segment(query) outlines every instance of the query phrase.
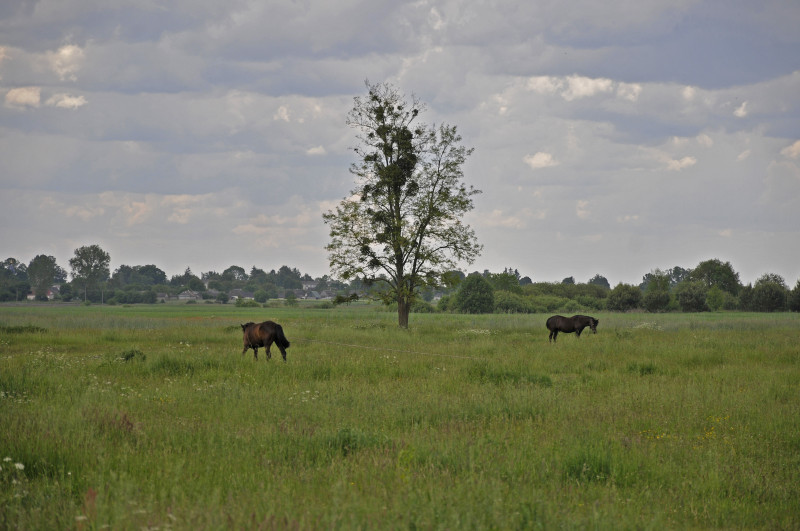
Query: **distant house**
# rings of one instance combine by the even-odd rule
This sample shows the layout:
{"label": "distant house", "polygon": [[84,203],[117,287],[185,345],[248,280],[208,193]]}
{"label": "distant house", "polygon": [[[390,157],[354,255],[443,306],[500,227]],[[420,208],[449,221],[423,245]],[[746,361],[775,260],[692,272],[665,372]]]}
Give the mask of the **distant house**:
{"label": "distant house", "polygon": [[316,281],[301,281],[302,287],[304,291],[314,290],[317,286],[318,282]]}
{"label": "distant house", "polygon": [[197,301],[203,299],[199,293],[192,290],[187,290],[182,292],[178,296],[178,300],[183,301],[188,301],[192,300]]}
{"label": "distant house", "polygon": [[240,300],[238,299],[247,300],[254,300],[254,293],[242,290],[243,289],[234,289],[229,292],[230,299],[235,300]]}
{"label": "distant house", "polygon": [[[46,295],[48,300],[54,300],[60,293],[60,286],[53,286],[48,289]],[[36,295],[35,292],[32,292],[27,295],[27,300],[32,301],[36,299]]]}

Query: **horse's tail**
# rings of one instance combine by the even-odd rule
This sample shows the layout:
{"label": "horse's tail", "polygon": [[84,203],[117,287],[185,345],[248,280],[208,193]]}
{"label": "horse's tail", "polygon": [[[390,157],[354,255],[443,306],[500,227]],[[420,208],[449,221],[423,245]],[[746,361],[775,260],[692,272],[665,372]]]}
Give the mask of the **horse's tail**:
{"label": "horse's tail", "polygon": [[276,323],[276,339],[275,341],[278,346],[285,349],[290,347],[290,343],[285,336],[282,327]]}

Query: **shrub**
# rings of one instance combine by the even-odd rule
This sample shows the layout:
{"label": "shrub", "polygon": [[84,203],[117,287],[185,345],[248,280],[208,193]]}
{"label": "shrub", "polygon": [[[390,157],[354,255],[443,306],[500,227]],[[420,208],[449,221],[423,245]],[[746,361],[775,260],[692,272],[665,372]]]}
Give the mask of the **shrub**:
{"label": "shrub", "polygon": [[669,305],[671,299],[670,294],[667,290],[657,289],[649,289],[643,298],[643,304],[645,309],[649,312],[653,313],[666,311]]}
{"label": "shrub", "polygon": [[497,313],[531,313],[531,306],[526,299],[526,298],[516,293],[505,291],[498,291],[494,293],[494,311]]}
{"label": "shrub", "polygon": [[462,282],[459,290],[455,296],[455,309],[462,313],[476,314],[483,313],[492,313],[494,309],[494,294],[490,285],[487,280],[478,274],[471,274]]}
{"label": "shrub", "polygon": [[786,309],[787,305],[787,290],[777,282],[768,281],[757,283],[753,290],[753,295],[752,306],[755,311],[768,312],[782,311]]}
{"label": "shrub", "polygon": [[788,306],[790,311],[796,312],[800,312],[800,280],[798,280],[796,285],[794,289],[790,293],[788,300]]}
{"label": "shrub", "polygon": [[676,297],[683,312],[696,312],[707,311],[706,299],[708,290],[706,284],[702,281],[694,281],[688,280],[680,283],[676,288]]}
{"label": "shrub", "polygon": [[641,291],[638,287],[626,284],[619,283],[609,294],[606,306],[608,310],[617,311],[628,311],[639,307],[642,299],[642,295]]}

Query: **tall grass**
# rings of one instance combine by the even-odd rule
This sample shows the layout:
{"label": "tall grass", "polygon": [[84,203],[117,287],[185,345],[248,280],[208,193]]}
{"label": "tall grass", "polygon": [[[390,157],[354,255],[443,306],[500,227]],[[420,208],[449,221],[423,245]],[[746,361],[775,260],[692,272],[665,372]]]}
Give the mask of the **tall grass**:
{"label": "tall grass", "polygon": [[[557,344],[548,344],[543,315],[413,315],[410,331],[397,328],[394,315],[366,306],[321,310],[302,308],[243,309],[215,305],[171,306],[0,307],[0,460],[0,523],[2,528],[276,528],[326,528],[731,527],[798,528],[800,521],[800,321],[797,315],[721,314],[686,315],[602,314],[598,334],[561,335]],[[267,320],[280,322],[292,344],[286,363],[242,356],[240,322]]]}

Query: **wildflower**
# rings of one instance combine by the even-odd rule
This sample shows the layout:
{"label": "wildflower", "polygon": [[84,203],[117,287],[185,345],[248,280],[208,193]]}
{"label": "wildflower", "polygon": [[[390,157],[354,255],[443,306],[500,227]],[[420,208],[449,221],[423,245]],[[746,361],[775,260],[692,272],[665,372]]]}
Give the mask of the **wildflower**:
{"label": "wildflower", "polygon": [[6,457],[2,460],[5,462],[9,462],[12,461],[12,458],[10,457]]}
{"label": "wildflower", "polygon": [[23,464],[18,462],[19,463],[15,463],[14,467],[15,466],[17,470],[24,470],[24,468],[25,468]]}

